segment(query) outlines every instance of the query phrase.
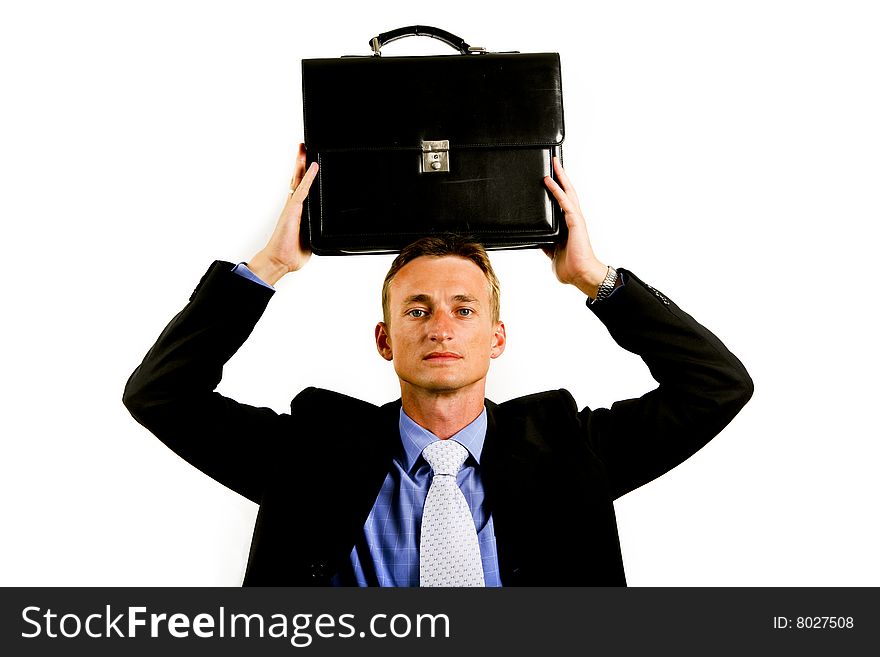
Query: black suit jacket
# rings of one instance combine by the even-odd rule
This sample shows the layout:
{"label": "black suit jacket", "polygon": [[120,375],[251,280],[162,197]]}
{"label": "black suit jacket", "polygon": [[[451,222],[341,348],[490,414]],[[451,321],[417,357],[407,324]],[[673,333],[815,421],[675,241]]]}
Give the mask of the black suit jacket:
{"label": "black suit jacket", "polygon": [[[481,463],[486,499],[493,516],[502,584],[509,585],[626,585],[612,501],[680,464],[722,430],[750,398],[753,384],[741,362],[712,334],[661,293],[623,269],[626,282],[611,298],[589,306],[621,347],[642,357],[660,386],[639,398],[617,402],[609,409],[579,409],[568,390],[549,391],[497,404],[487,401],[488,426]],[[232,263],[216,261],[205,274],[184,309],[170,322],[127,383],[123,401],[134,417],[183,458],[219,482],[260,504],[244,585],[325,585],[346,565],[399,446],[398,420],[399,400],[380,407],[327,390],[307,388],[292,401],[290,415],[242,404],[215,392],[225,363],[247,339],[274,292],[232,273]]]}

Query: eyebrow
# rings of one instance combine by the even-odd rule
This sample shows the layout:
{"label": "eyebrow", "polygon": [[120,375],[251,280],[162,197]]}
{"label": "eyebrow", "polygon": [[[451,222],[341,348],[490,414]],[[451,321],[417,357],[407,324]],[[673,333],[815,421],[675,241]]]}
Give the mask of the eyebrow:
{"label": "eyebrow", "polygon": [[[414,303],[420,303],[430,305],[433,300],[431,296],[426,294],[416,294],[408,296],[404,300],[404,305],[408,305]],[[463,294],[453,295],[452,299],[454,302],[475,304],[479,305],[479,300],[471,295]]]}

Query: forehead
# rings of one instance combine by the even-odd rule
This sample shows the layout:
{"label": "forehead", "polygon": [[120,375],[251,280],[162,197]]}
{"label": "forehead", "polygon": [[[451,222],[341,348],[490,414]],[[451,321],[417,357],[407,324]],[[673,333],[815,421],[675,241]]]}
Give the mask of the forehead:
{"label": "forehead", "polygon": [[398,302],[412,295],[423,294],[439,298],[443,298],[460,294],[468,294],[480,299],[487,299],[489,295],[489,283],[483,271],[471,260],[457,256],[421,256],[408,263],[398,271],[390,283],[389,292],[391,303]]}

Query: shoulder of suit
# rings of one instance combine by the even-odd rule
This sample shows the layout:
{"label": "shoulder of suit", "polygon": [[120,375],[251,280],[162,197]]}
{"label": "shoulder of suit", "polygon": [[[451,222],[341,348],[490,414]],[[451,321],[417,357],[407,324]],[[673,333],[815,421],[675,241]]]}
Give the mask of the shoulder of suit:
{"label": "shoulder of suit", "polygon": [[314,387],[308,387],[300,392],[291,402],[291,411],[308,409],[313,412],[330,409],[339,414],[349,413],[362,414],[374,413],[393,405],[395,402],[379,407],[374,404],[340,393],[330,390]]}
{"label": "shoulder of suit", "polygon": [[491,405],[493,412],[504,415],[529,415],[546,412],[570,411],[577,412],[576,402],[570,392],[564,389],[540,392],[516,398],[497,404],[487,401],[487,406]]}
{"label": "shoulder of suit", "polygon": [[533,448],[543,449],[566,448],[579,436],[581,425],[576,402],[570,392],[564,389],[560,389],[527,395],[489,406],[487,402],[490,414],[490,425],[498,436],[503,436],[507,445],[528,444]]}

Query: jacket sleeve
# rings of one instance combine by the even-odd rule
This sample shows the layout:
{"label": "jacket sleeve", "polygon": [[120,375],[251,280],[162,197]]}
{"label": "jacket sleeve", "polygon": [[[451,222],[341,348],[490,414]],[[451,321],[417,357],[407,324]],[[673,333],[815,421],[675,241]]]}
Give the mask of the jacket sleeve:
{"label": "jacket sleeve", "polygon": [[184,309],[174,317],[130,377],[125,387],[123,402],[134,418],[180,456],[222,484],[259,504],[265,480],[264,469],[277,451],[277,443],[290,427],[291,417],[237,402],[214,391],[221,379],[223,366],[246,340],[275,292],[233,273],[231,262],[215,261],[203,277]]}
{"label": "jacket sleeve", "polygon": [[660,386],[639,398],[615,402],[610,409],[583,410],[579,413],[580,423],[591,448],[604,463],[615,499],[656,478],[687,459],[717,435],[743,407],[753,394],[753,383],[743,364],[713,334],[661,293],[626,270],[622,270],[626,283],[607,299],[588,306],[604,324],[617,344],[642,358]]}

